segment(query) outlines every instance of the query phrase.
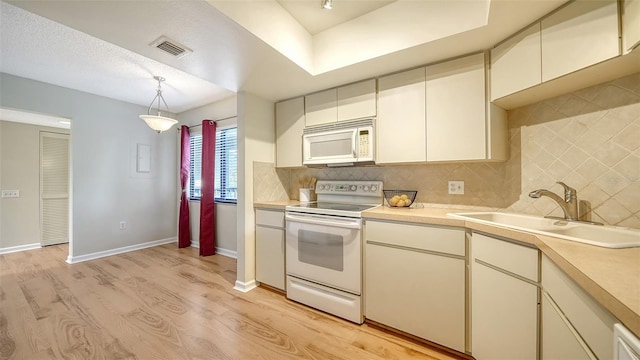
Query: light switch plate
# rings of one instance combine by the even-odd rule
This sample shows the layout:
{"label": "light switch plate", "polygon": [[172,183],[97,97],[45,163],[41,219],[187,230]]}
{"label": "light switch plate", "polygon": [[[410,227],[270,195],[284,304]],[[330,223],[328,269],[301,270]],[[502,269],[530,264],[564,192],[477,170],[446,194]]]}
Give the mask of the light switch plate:
{"label": "light switch plate", "polygon": [[19,190],[2,190],[2,198],[16,198],[20,197]]}
{"label": "light switch plate", "polygon": [[465,194],[464,193],[464,181],[449,181],[448,184],[448,194],[461,195]]}

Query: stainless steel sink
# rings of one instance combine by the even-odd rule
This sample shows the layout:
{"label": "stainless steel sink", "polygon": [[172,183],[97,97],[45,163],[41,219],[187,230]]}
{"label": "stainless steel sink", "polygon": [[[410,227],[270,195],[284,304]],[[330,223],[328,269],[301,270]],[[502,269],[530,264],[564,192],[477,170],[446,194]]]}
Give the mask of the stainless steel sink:
{"label": "stainless steel sink", "polygon": [[564,239],[609,248],[621,248],[640,247],[640,230],[608,226],[600,226],[586,223],[572,222],[529,215],[494,212],[475,212],[471,213],[450,213],[449,216],[469,221],[494,225],[546,235],[553,236]]}

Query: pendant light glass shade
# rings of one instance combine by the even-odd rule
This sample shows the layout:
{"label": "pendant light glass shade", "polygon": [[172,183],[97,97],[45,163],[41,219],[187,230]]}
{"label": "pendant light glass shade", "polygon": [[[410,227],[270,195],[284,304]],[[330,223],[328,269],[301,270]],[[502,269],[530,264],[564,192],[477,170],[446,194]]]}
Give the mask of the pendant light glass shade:
{"label": "pendant light glass shade", "polygon": [[169,129],[178,122],[177,120],[161,116],[151,115],[140,115],[140,118],[144,120],[149,127],[159,133],[165,131]]}
{"label": "pendant light glass shade", "polygon": [[[168,111],[168,107],[162,95],[161,86],[161,82],[166,80],[165,78],[158,76],[153,76],[158,82],[157,94],[156,95],[149,106],[147,115],[140,115],[139,117],[146,122],[149,127],[159,133],[165,131],[169,129],[178,122],[177,120],[170,118],[162,116],[160,109],[161,99]],[[157,98],[157,115],[151,115],[151,109]]]}

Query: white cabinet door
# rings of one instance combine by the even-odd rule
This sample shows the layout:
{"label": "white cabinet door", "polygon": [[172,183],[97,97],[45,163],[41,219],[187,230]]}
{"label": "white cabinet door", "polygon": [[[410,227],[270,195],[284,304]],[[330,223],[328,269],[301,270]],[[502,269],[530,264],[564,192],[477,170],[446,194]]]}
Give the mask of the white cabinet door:
{"label": "white cabinet door", "polygon": [[540,33],[540,23],[537,22],[491,50],[491,75],[490,79],[491,95],[491,101],[541,83],[541,56]]}
{"label": "white cabinet door", "polygon": [[365,310],[367,318],[462,352],[465,352],[465,260],[457,259],[425,253],[376,245],[366,244],[366,257]]}
{"label": "white cabinet door", "polygon": [[542,284],[544,291],[548,293],[575,330],[599,359],[613,359],[613,327],[617,320],[609,312],[604,309],[588,294],[575,283],[546,256],[542,256]]}
{"label": "white cabinet door", "polygon": [[365,228],[366,245],[365,250],[365,317],[372,320],[451,348],[461,352],[465,351],[466,326],[465,294],[466,268],[465,231],[460,229],[371,221],[367,221]]}
{"label": "white cabinet door", "polygon": [[565,359],[578,360],[582,359],[587,360],[591,359],[589,350],[585,349],[582,342],[565,318],[546,293],[543,293],[541,307],[542,314],[541,323],[542,327],[541,350],[541,359],[550,360],[560,360]]}
{"label": "white cabinet door", "polygon": [[276,104],[276,167],[298,167],[302,166],[302,137],[305,124],[304,105],[304,98],[300,97],[284,101]]}
{"label": "white cabinet door", "polygon": [[377,164],[422,162],[426,161],[426,136],[425,107],[426,103],[425,68],[417,69],[383,77],[378,79],[378,112],[376,128],[377,136],[377,151],[376,160]]}
{"label": "white cabinet door", "polygon": [[537,286],[478,263],[473,263],[472,270],[471,315],[472,313],[471,352],[475,359],[479,360],[496,359],[528,359],[535,360],[537,356]]}
{"label": "white cabinet door", "polygon": [[285,291],[285,267],[284,240],[285,232],[283,229],[279,229],[260,226],[256,226],[256,280],[260,282]]}
{"label": "white cabinet door", "polygon": [[337,90],[334,88],[305,96],[305,116],[306,126],[312,126],[335,122],[337,121]]}
{"label": "white cabinet door", "polygon": [[482,53],[435,65],[426,67],[426,111],[427,161],[449,161],[482,160],[487,158],[486,108],[485,85],[485,70],[484,55]]}
{"label": "white cabinet door", "polygon": [[630,51],[640,44],[640,0],[624,0],[622,3],[622,10],[623,48],[624,53]]}
{"label": "white cabinet door", "polygon": [[348,85],[337,88],[337,121],[343,121],[376,116],[376,79],[368,80]]}
{"label": "white cabinet door", "polygon": [[541,22],[542,68],[542,81],[544,82],[620,55],[620,50],[617,1],[613,0],[599,1],[579,0],[574,2],[545,18]]}

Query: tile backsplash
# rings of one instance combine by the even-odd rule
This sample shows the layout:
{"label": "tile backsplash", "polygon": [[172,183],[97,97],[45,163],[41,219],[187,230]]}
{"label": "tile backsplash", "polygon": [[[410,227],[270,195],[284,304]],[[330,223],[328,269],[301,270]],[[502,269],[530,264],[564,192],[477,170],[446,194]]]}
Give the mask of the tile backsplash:
{"label": "tile backsplash", "polygon": [[[261,200],[297,199],[300,179],[311,176],[321,179],[382,180],[386,189],[418,190],[417,202],[453,207],[469,206],[532,214],[562,216],[562,210],[549,198],[532,199],[527,196],[530,191],[543,188],[562,195],[562,187],[554,182],[562,181],[578,190],[578,199],[589,202],[591,220],[613,225],[640,228],[640,73],[629,76],[509,111],[510,159],[506,162],[460,163],[331,168],[274,169],[273,164],[254,164],[254,195]],[[448,195],[447,184],[449,180],[463,180],[465,184],[465,195]]]}
{"label": "tile backsplash", "polygon": [[532,199],[527,196],[530,191],[544,187],[562,195],[562,187],[554,183],[559,180],[578,190],[578,199],[589,202],[592,220],[612,225],[640,228],[640,72],[632,75],[510,111],[509,121],[512,138],[518,138],[521,143],[521,193],[518,200],[507,207],[506,211],[562,216],[562,210],[551,200],[546,198]]}

